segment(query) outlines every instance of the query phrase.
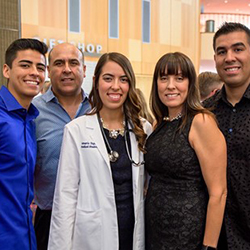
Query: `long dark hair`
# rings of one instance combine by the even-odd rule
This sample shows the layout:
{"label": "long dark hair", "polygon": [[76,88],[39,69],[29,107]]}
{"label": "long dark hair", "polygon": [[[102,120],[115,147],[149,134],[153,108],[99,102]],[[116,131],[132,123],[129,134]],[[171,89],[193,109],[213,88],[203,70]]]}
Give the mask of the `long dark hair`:
{"label": "long dark hair", "polygon": [[146,138],[139,115],[140,109],[141,111],[141,106],[138,98],[136,93],[135,86],[136,81],[133,69],[131,64],[129,60],[125,56],[121,54],[116,52],[106,53],[101,56],[97,64],[95,69],[94,76],[93,86],[89,96],[90,101],[92,108],[91,114],[96,114],[102,109],[103,105],[102,101],[99,94],[98,85],[100,76],[102,72],[103,67],[107,62],[112,61],[116,63],[121,66],[125,73],[128,79],[129,85],[129,89],[127,97],[123,105],[124,113],[127,119],[133,123],[133,131],[135,135],[138,142],[138,148],[143,152],[145,152],[144,147],[145,142]]}
{"label": "long dark hair", "polygon": [[162,56],[157,63],[154,72],[153,81],[150,98],[150,103],[152,111],[156,119],[158,125],[160,124],[165,116],[168,116],[168,107],[164,105],[161,101],[159,97],[158,90],[158,84],[157,82],[158,78],[163,76],[167,74],[170,75],[178,75],[179,69],[184,77],[188,78],[189,82],[188,91],[187,97],[183,105],[183,111],[182,122],[180,126],[180,131],[185,127],[192,117],[199,113],[205,113],[209,114],[213,116],[213,114],[201,106],[200,97],[196,74],[194,66],[191,60],[184,54],[180,52],[176,52],[174,53],[168,53]]}

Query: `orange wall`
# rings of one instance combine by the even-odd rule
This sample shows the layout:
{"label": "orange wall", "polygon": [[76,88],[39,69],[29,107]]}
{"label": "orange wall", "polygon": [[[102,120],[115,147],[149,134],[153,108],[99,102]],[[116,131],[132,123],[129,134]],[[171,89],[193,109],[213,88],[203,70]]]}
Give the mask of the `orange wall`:
{"label": "orange wall", "polygon": [[[67,41],[73,41],[83,43],[86,45],[91,43],[95,46],[99,44],[103,47],[101,53],[113,51],[117,51],[126,55],[131,61],[137,76],[137,83],[140,88],[145,90],[147,99],[151,88],[151,81],[154,67],[158,59],[164,54],[168,52],[180,51],[187,54],[193,61],[197,69],[199,68],[200,48],[200,43],[199,0],[151,0],[151,43],[142,43],[142,0],[119,0],[119,39],[109,39],[108,34],[108,0],[81,0],[81,32],[78,34],[68,32],[68,19],[67,15],[68,9],[68,0],[21,0],[21,19],[22,37],[35,37]],[[99,57],[91,57],[87,55],[86,61],[97,61]]]}

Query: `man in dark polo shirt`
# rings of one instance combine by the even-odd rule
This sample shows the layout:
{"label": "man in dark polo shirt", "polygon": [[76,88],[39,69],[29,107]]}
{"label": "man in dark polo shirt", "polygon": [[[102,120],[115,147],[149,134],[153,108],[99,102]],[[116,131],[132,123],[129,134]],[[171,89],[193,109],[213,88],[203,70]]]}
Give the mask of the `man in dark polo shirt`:
{"label": "man in dark polo shirt", "polygon": [[239,23],[224,23],[214,36],[213,45],[215,53],[214,57],[218,74],[225,83],[221,91],[217,93],[212,97],[204,102],[204,107],[213,107],[213,111],[218,119],[219,125],[227,141],[228,153],[228,167],[227,171],[228,181],[228,194],[224,220],[224,224],[222,230],[218,248],[222,250],[250,250],[250,86],[250,30],[245,26]]}

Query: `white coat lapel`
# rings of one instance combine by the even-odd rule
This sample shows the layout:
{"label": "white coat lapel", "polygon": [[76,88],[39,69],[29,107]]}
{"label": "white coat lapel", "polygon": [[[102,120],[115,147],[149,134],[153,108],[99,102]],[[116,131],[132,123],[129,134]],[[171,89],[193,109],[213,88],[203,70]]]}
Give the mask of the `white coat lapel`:
{"label": "white coat lapel", "polygon": [[103,135],[102,135],[98,120],[96,113],[95,115],[89,115],[88,118],[86,125],[86,128],[89,129],[89,135],[95,144],[96,144],[97,148],[107,164],[110,169],[110,164],[107,151],[103,137]]}

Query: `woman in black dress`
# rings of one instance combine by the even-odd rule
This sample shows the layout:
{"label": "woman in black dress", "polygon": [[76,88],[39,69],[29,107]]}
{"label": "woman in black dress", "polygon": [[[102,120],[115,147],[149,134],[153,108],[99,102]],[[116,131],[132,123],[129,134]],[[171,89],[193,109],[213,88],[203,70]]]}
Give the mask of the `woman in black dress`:
{"label": "woman in black dress", "polygon": [[224,137],[218,128],[213,114],[201,106],[200,102],[195,70],[191,60],[180,52],[165,54],[158,62],[155,69],[151,94],[151,107],[157,123],[154,131],[148,139],[146,146],[145,166],[151,177],[146,200],[146,250],[168,250],[187,249],[191,250],[216,249],[222,223],[227,192],[226,183],[226,145]]}

